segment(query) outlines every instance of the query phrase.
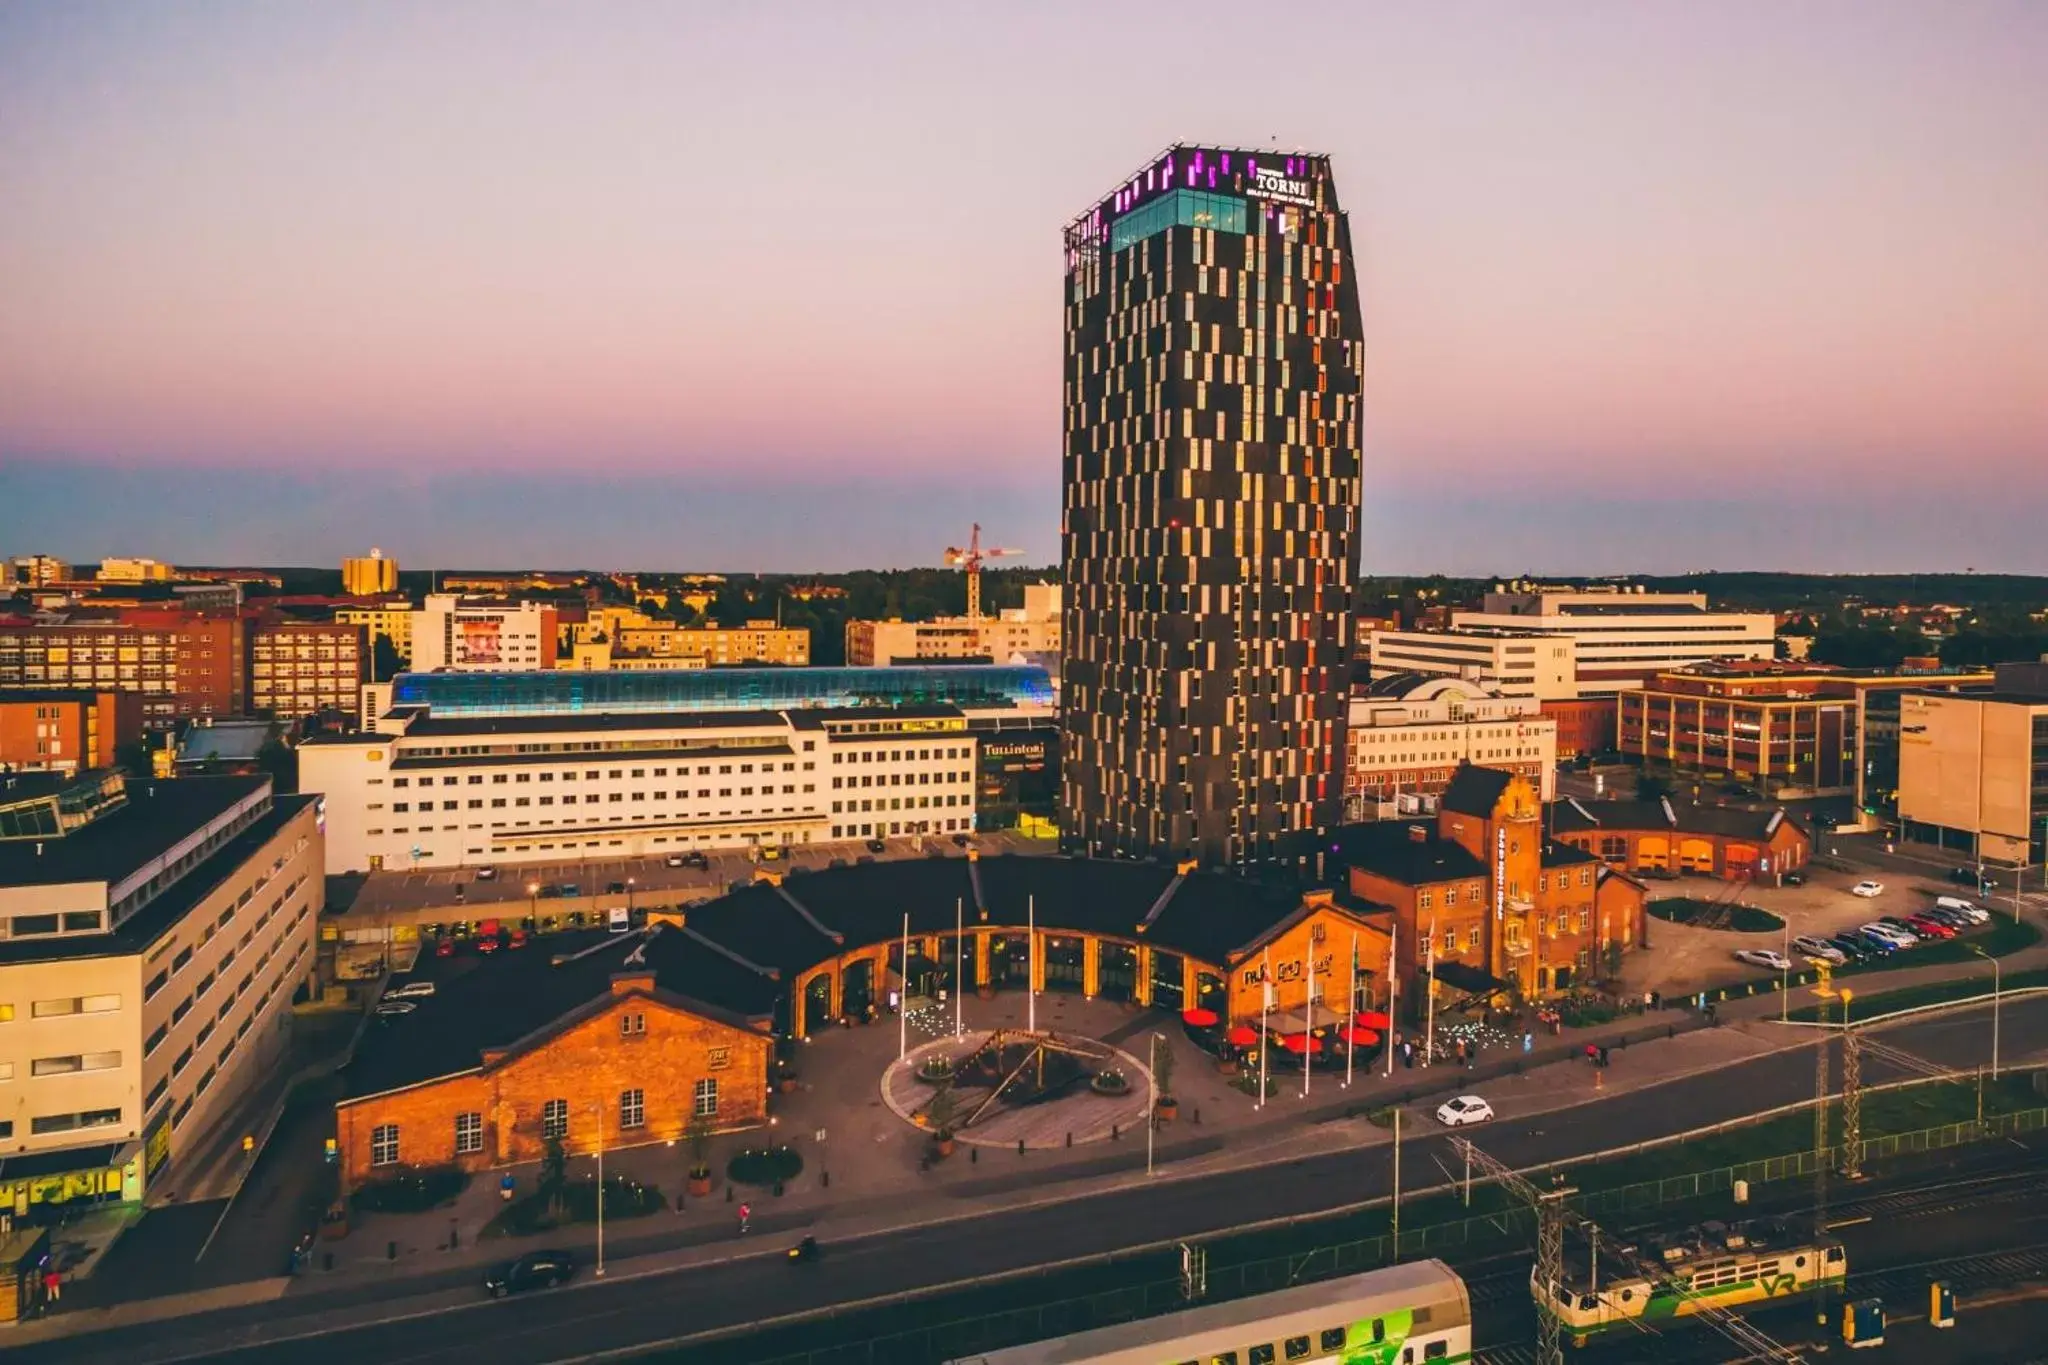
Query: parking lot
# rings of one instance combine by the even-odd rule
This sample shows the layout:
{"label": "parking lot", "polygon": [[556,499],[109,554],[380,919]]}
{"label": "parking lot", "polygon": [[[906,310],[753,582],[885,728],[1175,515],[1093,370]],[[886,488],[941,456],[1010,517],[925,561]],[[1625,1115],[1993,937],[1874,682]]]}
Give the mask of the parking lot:
{"label": "parking lot", "polygon": [[735,883],[750,880],[757,869],[812,871],[861,859],[884,860],[937,856],[964,857],[971,848],[985,858],[1009,854],[1046,855],[1056,852],[1054,843],[1005,831],[973,835],[965,848],[946,835],[890,838],[880,854],[872,852],[865,841],[841,841],[792,846],[766,861],[748,849],[702,849],[707,868],[669,867],[665,853],[632,858],[596,857],[558,862],[506,862],[494,864],[495,876],[480,876],[478,866],[369,873],[347,911],[346,920],[356,922],[459,906],[480,918],[545,913],[550,900],[605,898],[608,904],[627,905],[628,893],[608,890],[616,883],[629,889],[633,908],[686,904],[721,894]]}

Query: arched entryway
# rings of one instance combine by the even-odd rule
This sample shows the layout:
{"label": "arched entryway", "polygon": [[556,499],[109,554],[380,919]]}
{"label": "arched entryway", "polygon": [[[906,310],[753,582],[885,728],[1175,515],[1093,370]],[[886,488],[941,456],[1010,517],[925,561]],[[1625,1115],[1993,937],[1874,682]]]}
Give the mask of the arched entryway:
{"label": "arched entryway", "polygon": [[875,1002],[874,961],[869,958],[860,958],[846,964],[842,970],[841,996],[842,1012],[846,1016],[858,1018],[866,1014]]}
{"label": "arched entryway", "polygon": [[1137,970],[1137,952],[1132,945],[1105,942],[1100,945],[1098,967],[1098,994],[1103,999],[1120,1002],[1135,1000]]}
{"label": "arched entryway", "polygon": [[945,982],[952,990],[973,990],[979,983],[975,935],[967,934],[959,937],[944,935],[939,940],[939,965],[945,976]]}
{"label": "arched entryway", "polygon": [[1029,935],[1018,933],[993,936],[990,945],[990,961],[992,984],[999,989],[1031,989]]}
{"label": "arched entryway", "polygon": [[831,1005],[831,983],[829,975],[821,972],[810,979],[804,990],[804,1027],[807,1035],[814,1035],[830,1027],[834,1021]]}
{"label": "arched entryway", "polygon": [[1679,869],[1684,872],[1710,874],[1714,871],[1715,862],[1714,845],[1710,840],[1697,838],[1682,838],[1679,845],[1678,858]]}
{"label": "arched entryway", "polygon": [[1084,989],[1085,955],[1084,940],[1077,936],[1063,936],[1047,935],[1044,939],[1045,968],[1044,987],[1047,991],[1079,993]]}
{"label": "arched entryway", "polygon": [[1155,949],[1151,954],[1150,987],[1150,999],[1154,1007],[1177,1013],[1186,1008],[1184,982],[1185,959],[1179,954]]}

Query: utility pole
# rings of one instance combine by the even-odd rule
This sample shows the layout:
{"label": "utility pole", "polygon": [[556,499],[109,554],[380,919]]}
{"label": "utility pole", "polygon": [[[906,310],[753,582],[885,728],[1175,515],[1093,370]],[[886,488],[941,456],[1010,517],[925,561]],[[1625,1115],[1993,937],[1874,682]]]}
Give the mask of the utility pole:
{"label": "utility pole", "polygon": [[1391,1218],[1392,1250],[1393,1259],[1399,1261],[1399,1249],[1401,1189],[1401,1110],[1397,1105],[1393,1111],[1393,1150]]}

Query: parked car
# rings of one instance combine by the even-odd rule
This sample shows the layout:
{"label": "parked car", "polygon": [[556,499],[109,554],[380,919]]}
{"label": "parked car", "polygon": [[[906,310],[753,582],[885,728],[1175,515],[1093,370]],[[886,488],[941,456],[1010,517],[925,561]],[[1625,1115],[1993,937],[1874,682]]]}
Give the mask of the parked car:
{"label": "parked car", "polygon": [[506,941],[507,948],[513,950],[522,949],[529,944],[529,935],[525,929],[516,929],[511,931]]}
{"label": "parked car", "polygon": [[1989,910],[1972,902],[1955,897],[1939,896],[1934,901],[1935,908],[1960,914],[1974,924],[1988,923],[1992,917]]}
{"label": "parked car", "polygon": [[1437,1109],[1435,1116],[1440,1123],[1448,1127],[1462,1126],[1489,1121],[1495,1116],[1488,1102],[1476,1095],[1462,1095],[1447,1101]]}
{"label": "parked car", "polygon": [[961,832],[953,835],[952,840],[956,847],[964,848],[968,847],[972,841],[971,837],[968,833]]}
{"label": "parked car", "polygon": [[867,841],[866,846],[870,853],[881,854],[886,850],[886,845],[883,839],[878,838],[874,838]]}
{"label": "parked car", "polygon": [[1911,948],[1919,942],[1919,937],[1904,927],[1881,921],[1874,921],[1858,927],[1867,936],[1872,936],[1890,944],[1895,948]]}
{"label": "parked car", "polygon": [[1944,931],[1938,932],[1931,924],[1923,925],[1899,916],[1884,916],[1880,921],[1896,930],[1909,935],[1915,940],[1923,942],[1938,938],[1950,936]]}
{"label": "parked car", "polygon": [[380,1003],[373,1012],[380,1018],[393,1018],[408,1015],[417,1009],[417,1004],[409,1000],[393,1000]]}
{"label": "parked car", "polygon": [[1917,933],[1923,934],[1932,939],[1951,939],[1957,937],[1957,928],[1923,913],[1908,918],[1908,927]]}
{"label": "parked car", "polygon": [[1750,965],[1766,968],[1775,971],[1787,971],[1792,966],[1789,960],[1776,950],[1758,949],[1744,949],[1735,951],[1734,955],[1737,960]]}
{"label": "parked car", "polygon": [[1869,960],[1876,955],[1869,941],[1852,932],[1842,932],[1826,940],[1844,954],[1850,964],[1854,964]]}
{"label": "parked car", "polygon": [[1792,940],[1792,947],[1804,954],[1838,966],[1849,960],[1843,950],[1825,938],[1811,935],[1802,935]]}
{"label": "parked car", "polygon": [[686,855],[686,865],[695,870],[708,870],[710,865],[708,857],[704,852],[693,851]]}
{"label": "parked car", "polygon": [[669,868],[683,868],[688,866],[688,855],[681,853],[670,853],[665,860],[665,866]]}
{"label": "parked car", "polygon": [[473,875],[477,881],[492,881],[498,879],[498,871],[495,866],[486,865],[475,868]]}
{"label": "parked car", "polygon": [[528,1253],[512,1261],[498,1265],[486,1273],[483,1286],[495,1298],[532,1289],[560,1285],[572,1277],[576,1266],[573,1256],[566,1250],[541,1250]]}
{"label": "parked car", "polygon": [[425,998],[434,996],[436,992],[436,984],[430,981],[415,981],[405,983],[387,991],[383,997],[385,1001],[390,1001]]}
{"label": "parked car", "polygon": [[580,884],[573,882],[564,882],[557,885],[556,894],[563,898],[575,898],[581,895]]}
{"label": "parked car", "polygon": [[448,958],[455,955],[456,947],[454,940],[448,937],[443,937],[437,940],[434,951],[437,958]]}
{"label": "parked car", "polygon": [[1788,886],[1798,886],[1806,884],[1806,877],[1803,872],[1793,871],[1782,874],[1781,884]]}
{"label": "parked car", "polygon": [[1950,927],[1959,933],[1974,929],[1976,922],[1963,913],[1938,904],[1920,912],[1920,916]]}
{"label": "parked car", "polygon": [[628,889],[628,883],[622,880],[609,881],[606,887],[606,894],[625,894]]}
{"label": "parked car", "polygon": [[500,939],[496,936],[487,936],[479,939],[477,946],[478,952],[484,954],[491,954],[497,952],[502,945]]}
{"label": "parked car", "polygon": [[1884,957],[1898,951],[1902,945],[1888,934],[1879,934],[1860,927],[1849,932],[1862,943],[1867,953],[1874,957]]}
{"label": "parked car", "polygon": [[1883,883],[1873,880],[1863,880],[1854,885],[1851,889],[1852,894],[1864,898],[1874,898],[1882,894],[1884,887]]}

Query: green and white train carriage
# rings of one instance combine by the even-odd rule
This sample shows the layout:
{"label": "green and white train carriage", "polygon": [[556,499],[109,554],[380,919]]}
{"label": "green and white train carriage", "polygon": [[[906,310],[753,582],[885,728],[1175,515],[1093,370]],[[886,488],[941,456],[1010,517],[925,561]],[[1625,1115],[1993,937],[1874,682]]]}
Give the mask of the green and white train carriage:
{"label": "green and white train carriage", "polygon": [[1644,1275],[1626,1263],[1602,1265],[1580,1248],[1567,1256],[1562,1285],[1544,1285],[1532,1269],[1530,1290],[1538,1309],[1557,1318],[1567,1339],[1577,1346],[1662,1328],[1700,1313],[1704,1304],[1730,1310],[1787,1303],[1844,1286],[1847,1273],[1846,1251],[1838,1240],[1776,1219],[1734,1224],[1709,1223],[1632,1248],[1636,1259],[1659,1267],[1658,1275]]}
{"label": "green and white train carriage", "polygon": [[1463,1280],[1441,1261],[1428,1260],[1107,1327],[959,1359],[951,1365],[1416,1365],[1469,1362],[1473,1353],[1470,1299]]}

